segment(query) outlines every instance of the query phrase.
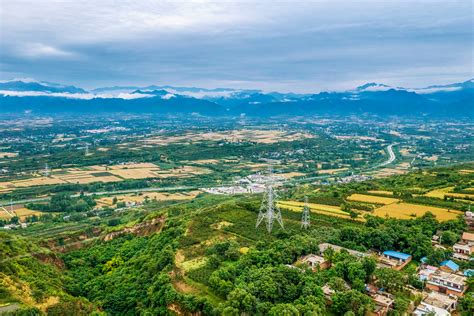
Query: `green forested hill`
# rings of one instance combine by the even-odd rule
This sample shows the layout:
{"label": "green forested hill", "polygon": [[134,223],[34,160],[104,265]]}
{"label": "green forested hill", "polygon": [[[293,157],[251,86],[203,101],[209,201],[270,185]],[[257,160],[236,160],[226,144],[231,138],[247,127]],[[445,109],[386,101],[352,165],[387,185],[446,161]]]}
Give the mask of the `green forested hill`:
{"label": "green forested hill", "polygon": [[[205,315],[305,315],[348,314],[363,315],[375,306],[365,291],[365,284],[370,283],[386,289],[395,299],[393,315],[403,315],[411,302],[418,302],[420,297],[412,293],[406,286],[422,289],[423,285],[415,275],[416,266],[422,257],[427,257],[430,264],[436,265],[450,256],[450,247],[467,228],[462,218],[439,222],[431,213],[405,220],[382,218],[370,215],[370,207],[346,201],[350,194],[372,190],[391,190],[398,199],[411,201],[420,205],[426,201],[432,204],[449,205],[462,210],[469,204],[468,200],[421,198],[408,190],[400,193],[400,188],[417,188],[417,192],[426,192],[442,186],[455,186],[461,193],[473,183],[470,174],[459,176],[458,170],[446,168],[367,182],[315,188],[311,186],[289,187],[281,190],[281,198],[297,200],[308,194],[313,202],[330,205],[347,204],[343,209],[364,209],[365,218],[346,219],[317,213],[311,213],[311,226],[307,231],[300,228],[300,213],[282,208],[285,230],[276,225],[270,235],[263,227],[255,229],[255,221],[260,205],[261,196],[243,196],[225,197],[202,195],[189,202],[158,204],[150,203],[138,209],[132,209],[121,215],[121,225],[109,227],[102,226],[101,235],[75,249],[62,253],[55,253],[42,246],[44,242],[27,233],[31,228],[39,234],[42,226],[37,225],[27,229],[23,237],[17,232],[4,232],[0,234],[0,273],[1,279],[0,304],[16,303],[31,314],[74,315],[104,314],[111,315],[156,315],[201,313]],[[332,267],[322,271],[311,272],[295,262],[303,255],[318,252],[318,244],[328,242],[364,252],[375,251],[396,250],[412,254],[414,261],[401,271],[377,268],[374,257],[356,258],[345,252],[324,254]],[[474,302],[467,294],[459,303],[459,311],[468,316]],[[431,239],[434,234],[441,234],[446,251],[432,247]],[[133,229],[154,221],[160,219],[159,229]],[[331,306],[323,292],[323,287],[334,291],[330,296]],[[458,262],[462,269],[473,268],[472,263]],[[24,313],[20,309],[12,314]]]}

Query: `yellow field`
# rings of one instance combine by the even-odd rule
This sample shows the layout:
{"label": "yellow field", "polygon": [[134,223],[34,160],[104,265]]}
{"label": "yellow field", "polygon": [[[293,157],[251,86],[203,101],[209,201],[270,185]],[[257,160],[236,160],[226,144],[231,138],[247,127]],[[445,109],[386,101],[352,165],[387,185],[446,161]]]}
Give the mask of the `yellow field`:
{"label": "yellow field", "polygon": [[292,141],[307,138],[314,138],[314,136],[307,133],[293,132],[274,130],[260,130],[243,129],[239,130],[234,130],[215,132],[192,133],[176,136],[157,136],[146,139],[142,141],[146,144],[161,145],[165,145],[175,143],[186,143],[208,141],[224,141],[235,142],[250,141],[259,143],[270,144],[285,141]]}
{"label": "yellow field", "polygon": [[7,191],[17,188],[34,186],[73,183],[86,184],[96,182],[117,182],[126,179],[164,178],[175,177],[188,177],[201,174],[210,173],[208,169],[189,166],[185,166],[167,170],[162,170],[156,165],[152,163],[138,163],[134,164],[129,164],[106,166],[92,166],[81,168],[68,168],[60,170],[52,170],[50,176],[37,176],[26,179],[6,182],[0,182],[0,192]]}
{"label": "yellow field", "polygon": [[376,194],[389,195],[393,195],[393,191],[376,190],[375,190],[370,190],[366,192]]}
{"label": "yellow field", "polygon": [[362,202],[386,205],[396,203],[400,201],[399,199],[393,198],[374,196],[362,194],[352,194],[351,196],[347,197],[347,200],[351,201]]}
{"label": "yellow field", "polygon": [[318,174],[333,174],[348,170],[348,168],[340,168],[336,169],[329,169],[321,170],[317,170]]}
{"label": "yellow field", "polygon": [[13,158],[18,156],[18,153],[12,152],[0,152],[0,159],[3,158]]}
{"label": "yellow field", "polygon": [[[342,211],[339,207],[335,206],[321,204],[311,203],[307,203],[310,208],[311,212],[320,214],[325,215],[334,216],[347,219],[351,219],[348,213]],[[279,207],[287,209],[292,211],[301,212],[305,204],[304,202],[290,201],[280,201],[276,203]],[[363,220],[361,217],[356,220]]]}
{"label": "yellow field", "polygon": [[456,219],[458,215],[462,215],[463,212],[455,210],[450,210],[443,208],[428,206],[405,203],[397,203],[393,204],[386,205],[375,210],[373,214],[380,217],[387,217],[385,216],[401,219],[409,219],[422,216],[427,212],[433,213],[439,221],[448,221],[446,220]]}
{"label": "yellow field", "polygon": [[284,173],[278,174],[278,175],[288,179],[289,178],[304,176],[306,174],[299,172],[286,172],[288,173]]}
{"label": "yellow field", "polygon": [[473,198],[474,198],[474,194],[458,193],[451,193],[451,191],[455,188],[453,187],[448,187],[444,188],[433,190],[425,194],[425,196],[430,197],[443,199],[447,194],[447,196],[451,196],[462,199],[466,197]]}
{"label": "yellow field", "polygon": [[[27,217],[32,215],[36,215],[38,216],[42,214],[41,212],[33,210],[28,209],[24,207],[15,207],[11,212],[12,213],[13,213],[21,219],[19,220],[23,220]],[[12,217],[4,210],[0,208],[0,219],[4,220],[8,220]],[[9,211],[10,211],[10,208],[6,206],[5,208]]]}
{"label": "yellow field", "polygon": [[112,206],[114,197],[117,198],[117,202],[131,202],[142,203],[147,196],[151,200],[166,201],[175,200],[177,201],[182,200],[186,200],[195,198],[201,192],[196,190],[197,191],[193,191],[182,193],[173,193],[151,192],[147,192],[142,195],[132,195],[134,194],[119,195],[108,197],[104,197],[97,200],[96,201],[99,206]]}

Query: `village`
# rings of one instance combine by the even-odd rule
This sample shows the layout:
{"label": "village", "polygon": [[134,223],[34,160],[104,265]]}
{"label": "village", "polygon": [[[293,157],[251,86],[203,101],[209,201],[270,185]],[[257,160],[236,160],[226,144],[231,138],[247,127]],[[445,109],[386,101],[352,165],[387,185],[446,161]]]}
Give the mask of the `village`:
{"label": "village", "polygon": [[[416,306],[413,301],[411,305],[412,315],[421,316],[425,315],[448,316],[456,309],[458,299],[464,295],[468,288],[467,278],[474,275],[474,269],[468,269],[461,271],[460,266],[452,260],[445,260],[438,266],[427,265],[427,258],[423,257],[417,268],[417,277],[423,284],[423,292],[409,285],[405,285],[406,290],[410,291],[414,295],[422,296],[422,301]],[[376,259],[378,268],[387,268],[399,271],[404,269],[412,260],[412,255],[392,250],[380,252],[375,251],[361,252],[328,243],[321,243],[319,247],[319,253],[303,256],[293,265],[289,265],[289,267],[303,270],[308,268],[313,271],[324,270],[331,267],[331,263],[327,256],[328,252],[346,252],[352,256],[357,258],[372,257]],[[373,301],[375,308],[371,315],[382,316],[387,315],[392,309],[395,301],[394,296],[383,288],[376,286],[374,280],[365,285],[365,292]],[[473,260],[474,248],[474,233],[463,232],[460,241],[454,244],[452,248],[453,253],[452,257],[456,260]],[[331,304],[331,297],[335,292],[327,283],[322,288],[328,304]],[[441,247],[438,236],[433,236],[433,247]]]}

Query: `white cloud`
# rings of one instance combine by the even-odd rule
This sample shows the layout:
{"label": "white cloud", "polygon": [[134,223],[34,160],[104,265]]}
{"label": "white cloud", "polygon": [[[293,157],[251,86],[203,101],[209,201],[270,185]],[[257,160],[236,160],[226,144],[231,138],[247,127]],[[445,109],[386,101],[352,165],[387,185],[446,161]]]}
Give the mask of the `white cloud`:
{"label": "white cloud", "polygon": [[97,98],[117,98],[131,100],[129,99],[149,98],[155,95],[143,94],[139,94],[123,93],[113,94],[109,93],[105,94],[80,93],[51,93],[39,91],[20,91],[0,90],[0,95],[21,97],[34,96],[62,97],[65,98],[76,99],[89,100]]}
{"label": "white cloud", "polygon": [[47,58],[51,57],[58,58],[69,58],[77,56],[77,54],[72,52],[67,51],[59,48],[41,43],[32,43],[24,45],[18,49],[18,53],[25,57],[30,58],[41,58],[45,57]]}

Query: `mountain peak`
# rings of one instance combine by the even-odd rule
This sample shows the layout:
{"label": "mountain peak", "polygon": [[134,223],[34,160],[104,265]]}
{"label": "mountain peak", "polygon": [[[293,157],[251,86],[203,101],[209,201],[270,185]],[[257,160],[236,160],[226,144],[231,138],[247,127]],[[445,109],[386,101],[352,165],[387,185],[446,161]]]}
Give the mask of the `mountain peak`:
{"label": "mountain peak", "polygon": [[385,91],[393,88],[389,86],[388,85],[371,82],[372,83],[367,83],[356,88],[357,91]]}

